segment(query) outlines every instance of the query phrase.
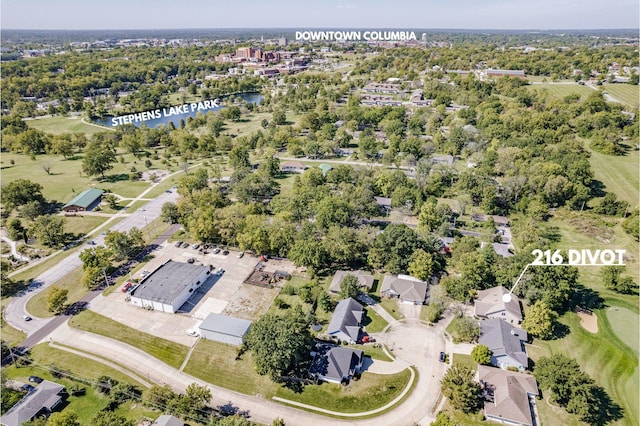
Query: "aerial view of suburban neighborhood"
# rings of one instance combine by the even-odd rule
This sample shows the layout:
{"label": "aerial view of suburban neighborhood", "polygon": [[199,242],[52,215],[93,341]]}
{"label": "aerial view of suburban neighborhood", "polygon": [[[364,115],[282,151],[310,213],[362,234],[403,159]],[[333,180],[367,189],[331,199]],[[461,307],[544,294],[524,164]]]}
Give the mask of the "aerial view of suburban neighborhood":
{"label": "aerial view of suburban neighborhood", "polygon": [[0,177],[1,425],[6,426],[468,426],[637,426],[640,422],[640,125],[640,3],[636,0],[606,4],[593,0],[285,1],[94,1],[3,0],[0,9]]}

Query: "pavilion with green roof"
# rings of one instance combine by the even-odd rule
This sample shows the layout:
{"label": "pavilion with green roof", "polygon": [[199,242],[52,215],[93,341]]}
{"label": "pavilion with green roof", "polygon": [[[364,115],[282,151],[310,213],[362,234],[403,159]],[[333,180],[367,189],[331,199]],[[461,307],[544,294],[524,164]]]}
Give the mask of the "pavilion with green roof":
{"label": "pavilion with green roof", "polygon": [[105,191],[95,188],[91,188],[84,191],[78,195],[69,202],[62,207],[62,211],[68,212],[89,211],[96,207],[100,203],[102,195]]}

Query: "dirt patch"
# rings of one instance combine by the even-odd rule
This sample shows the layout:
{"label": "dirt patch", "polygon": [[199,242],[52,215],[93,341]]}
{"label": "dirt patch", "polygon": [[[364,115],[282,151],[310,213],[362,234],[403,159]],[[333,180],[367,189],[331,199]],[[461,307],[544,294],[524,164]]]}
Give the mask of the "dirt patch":
{"label": "dirt patch", "polygon": [[598,331],[597,317],[596,314],[592,313],[591,314],[583,312],[576,312],[580,319],[580,323],[582,327],[591,333],[597,333]]}
{"label": "dirt patch", "polygon": [[226,315],[252,320],[256,320],[268,310],[274,299],[280,290],[277,288],[268,288],[252,285],[242,284],[237,292],[230,301],[222,313]]}
{"label": "dirt patch", "polygon": [[168,170],[149,170],[142,173],[142,180],[150,182],[158,182],[160,181],[170,173]]}

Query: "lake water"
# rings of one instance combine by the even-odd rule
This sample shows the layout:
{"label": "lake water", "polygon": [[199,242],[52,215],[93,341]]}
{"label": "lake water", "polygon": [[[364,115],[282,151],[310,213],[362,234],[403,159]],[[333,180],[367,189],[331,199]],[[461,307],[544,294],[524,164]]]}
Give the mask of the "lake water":
{"label": "lake water", "polygon": [[[209,111],[218,111],[226,107],[226,105],[222,105],[214,107],[201,101],[201,106],[205,109],[191,111],[190,104],[186,104],[185,108],[190,111],[184,112],[177,108],[180,105],[164,108],[160,108],[155,111],[145,112],[145,116],[137,121],[130,121],[134,126],[139,127],[144,124],[148,127],[153,128],[163,125],[168,126],[169,122],[173,122],[174,126],[178,129],[181,118],[186,122],[188,117],[195,118],[198,112],[205,114]],[[245,93],[233,95],[234,98],[241,98],[248,103],[258,104],[263,100],[264,96],[256,92],[254,93]],[[103,119],[96,119],[95,123],[109,127],[114,127],[111,115]],[[226,98],[221,98],[222,104]]]}

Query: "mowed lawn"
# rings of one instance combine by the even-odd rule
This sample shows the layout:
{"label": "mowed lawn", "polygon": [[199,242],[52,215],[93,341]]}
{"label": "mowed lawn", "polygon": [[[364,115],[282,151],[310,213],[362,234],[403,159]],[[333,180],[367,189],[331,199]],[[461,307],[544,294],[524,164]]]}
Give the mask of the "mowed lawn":
{"label": "mowed lawn", "polygon": [[[96,391],[93,387],[91,382],[102,376],[108,376],[115,380],[133,385],[143,390],[144,386],[135,379],[101,363],[66,351],[50,347],[43,343],[32,348],[31,355],[34,362],[31,366],[18,368],[11,366],[3,370],[3,377],[21,382],[28,383],[28,377],[34,375],[63,385],[68,388],[73,385],[79,385],[85,388],[87,394],[78,396],[69,396],[62,411],[72,411],[76,413],[81,424],[89,425],[97,412],[105,408],[108,403],[108,397]],[[158,413],[137,403],[128,402],[121,405],[116,412],[129,420],[137,421],[143,416],[157,417]],[[64,370],[70,371],[74,377],[86,381],[86,383],[65,378],[54,378],[47,369],[53,364]]]}
{"label": "mowed lawn", "polygon": [[70,319],[68,324],[75,328],[97,334],[120,341],[137,348],[175,368],[179,368],[186,357],[189,347],[139,331],[106,317],[91,311],[86,310]]}
{"label": "mowed lawn", "polygon": [[[143,160],[134,160],[131,154],[123,154],[124,163],[117,162],[113,164],[114,168],[106,173],[107,178],[113,177],[104,181],[88,177],[82,173],[82,165],[81,154],[74,160],[65,160],[62,156],[46,155],[38,155],[34,161],[26,155],[11,153],[3,153],[1,162],[2,174],[2,184],[21,178],[28,179],[43,186],[43,195],[48,199],[63,203],[69,202],[77,195],[86,189],[93,187],[114,192],[124,197],[135,197],[149,187],[149,182],[127,180],[133,166],[139,171],[146,170]],[[48,163],[51,167],[51,174],[47,174],[41,166]],[[161,168],[160,161],[153,161],[153,167]],[[14,165],[10,164],[13,159]]]}
{"label": "mowed lawn", "polygon": [[[535,340],[533,344],[526,347],[529,357],[535,362],[544,356],[548,357],[557,354],[562,354],[577,359],[582,369],[607,391],[612,400],[623,408],[625,417],[615,424],[631,425],[637,425],[639,420],[638,405],[639,398],[638,359],[635,351],[629,348],[614,332],[612,326],[607,317],[605,309],[593,311],[598,318],[598,332],[594,334],[587,331],[581,326],[577,315],[573,312],[569,312],[561,317],[560,322],[571,329],[568,335],[560,339],[548,341]],[[556,410],[551,407],[545,406],[540,410],[541,424],[578,424],[573,416],[568,415],[564,410]],[[548,389],[542,389],[543,395],[548,396]],[[539,405],[547,404],[539,400]]]}
{"label": "mowed lawn", "polygon": [[611,325],[613,331],[620,340],[624,342],[633,350],[638,354],[640,349],[638,345],[640,338],[640,318],[638,314],[628,309],[615,306],[607,309],[606,311],[607,317]]}
{"label": "mowed lawn", "polygon": [[54,117],[37,118],[28,120],[25,120],[28,126],[54,135],[68,133],[82,133],[88,136],[101,132],[108,131],[108,129],[96,125],[92,125],[83,123],[81,117],[52,116]]}
{"label": "mowed lawn", "polygon": [[71,304],[78,301],[88,293],[88,290],[82,285],[81,280],[83,273],[83,269],[80,267],[75,269],[56,282],[50,287],[31,298],[27,303],[26,309],[30,314],[40,318],[52,317],[53,315],[48,309],[48,298],[51,292],[51,288],[55,286],[62,289],[68,290],[68,298],[67,303]]}
{"label": "mowed lawn", "polygon": [[620,101],[633,108],[637,108],[640,104],[640,86],[638,86],[627,84],[606,84],[604,86],[605,90],[612,96]]}
{"label": "mowed lawn", "polygon": [[589,161],[594,174],[595,179],[601,181],[605,186],[606,191],[615,193],[619,198],[629,202],[632,207],[638,205],[640,198],[640,179],[638,171],[638,165],[640,161],[640,151],[634,150],[630,150],[625,156],[615,156],[602,154],[589,149],[591,155]]}
{"label": "mowed lawn", "polygon": [[545,83],[534,84],[527,86],[533,90],[540,91],[548,94],[559,99],[563,99],[566,95],[577,94],[583,99],[584,99],[595,91],[587,86],[580,85],[576,83],[559,84]]}
{"label": "mowed lawn", "polygon": [[71,216],[64,218],[66,219],[65,230],[67,233],[71,233],[75,235],[85,235],[102,224],[110,218],[103,216],[77,215],[79,216]]}

